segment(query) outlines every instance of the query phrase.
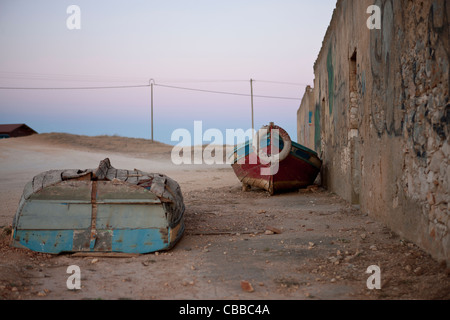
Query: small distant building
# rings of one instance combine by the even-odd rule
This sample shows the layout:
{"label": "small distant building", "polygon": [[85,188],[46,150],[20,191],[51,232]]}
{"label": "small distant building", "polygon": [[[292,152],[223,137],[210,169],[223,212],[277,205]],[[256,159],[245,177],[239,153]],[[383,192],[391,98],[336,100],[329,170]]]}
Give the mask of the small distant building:
{"label": "small distant building", "polygon": [[0,139],[4,138],[17,137],[28,136],[33,134],[37,134],[37,132],[25,124],[0,124]]}

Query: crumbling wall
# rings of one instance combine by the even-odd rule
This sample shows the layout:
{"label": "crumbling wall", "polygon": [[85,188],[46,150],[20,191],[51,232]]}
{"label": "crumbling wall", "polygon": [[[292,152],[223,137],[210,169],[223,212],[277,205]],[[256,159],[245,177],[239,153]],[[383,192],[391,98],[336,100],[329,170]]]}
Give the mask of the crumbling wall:
{"label": "crumbling wall", "polygon": [[303,99],[297,113],[297,142],[311,149],[314,149],[314,134],[310,134],[314,132],[313,114],[314,112],[314,102],[313,89],[309,86],[307,86],[305,92]]}
{"label": "crumbling wall", "polygon": [[[354,204],[359,204],[362,210],[381,221],[404,238],[411,240],[429,252],[438,260],[450,261],[450,175],[449,168],[450,150],[449,55],[450,51],[449,32],[450,2],[443,0],[410,1],[406,0],[339,0],[314,67],[315,77],[313,93],[315,109],[313,122],[318,125],[307,133],[314,136],[314,149],[319,152],[323,160],[322,182],[328,188]],[[366,23],[371,15],[367,13],[367,8],[374,4],[381,9],[381,29],[369,29]]]}

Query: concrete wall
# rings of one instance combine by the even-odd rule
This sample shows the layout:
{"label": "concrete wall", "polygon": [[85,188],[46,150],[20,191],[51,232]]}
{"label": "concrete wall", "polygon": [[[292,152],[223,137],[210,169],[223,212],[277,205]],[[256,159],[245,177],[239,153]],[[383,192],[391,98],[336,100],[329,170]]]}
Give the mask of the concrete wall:
{"label": "concrete wall", "polygon": [[314,106],[314,100],[313,89],[309,86],[307,86],[299,109],[297,113],[297,142],[311,149],[314,149],[314,124],[313,120]]}
{"label": "concrete wall", "polygon": [[[401,236],[416,243],[438,260],[444,260],[450,263],[450,172],[449,168],[450,150],[449,55],[450,51],[449,34],[450,3],[445,0],[338,0],[335,11],[314,67],[315,76],[313,92],[306,92],[298,113],[298,141],[307,143],[321,155],[324,162],[321,179],[324,186],[351,202],[361,206],[362,211],[383,222]],[[367,13],[367,8],[374,4],[381,8],[381,29],[370,30],[366,25],[371,15]],[[314,109],[313,118],[314,127],[306,126],[304,114],[307,108]]]}

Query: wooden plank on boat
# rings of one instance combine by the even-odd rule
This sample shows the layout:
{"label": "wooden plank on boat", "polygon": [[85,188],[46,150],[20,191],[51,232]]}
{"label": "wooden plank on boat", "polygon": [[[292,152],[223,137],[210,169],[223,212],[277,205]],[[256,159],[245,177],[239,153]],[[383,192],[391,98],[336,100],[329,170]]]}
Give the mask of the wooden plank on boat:
{"label": "wooden plank on boat", "polygon": [[91,180],[91,171],[89,170],[83,170],[71,169],[67,169],[69,170],[64,170],[61,175],[62,180],[76,179],[79,180],[85,179],[86,180]]}
{"label": "wooden plank on boat", "polygon": [[49,170],[51,171],[47,171],[44,177],[42,184],[42,188],[56,184],[62,181],[62,179],[61,175],[63,171],[61,170]]}
{"label": "wooden plank on boat", "polygon": [[98,180],[102,180],[105,179],[109,169],[112,167],[108,158],[107,158],[103,160],[102,160],[99,165],[97,169],[94,172],[94,178],[95,176]]}
{"label": "wooden plank on boat", "polygon": [[137,170],[130,171],[132,170],[128,171],[127,180],[125,180],[129,183],[133,184],[137,184],[138,180],[138,175],[136,171]]}
{"label": "wooden plank on boat", "polygon": [[42,189],[43,179],[44,181],[45,175],[47,173],[43,172],[35,176],[32,181],[33,192],[37,192]]}
{"label": "wooden plank on boat", "polygon": [[[82,251],[85,255],[86,251],[103,256],[119,253],[123,256],[127,256],[169,249],[179,240],[184,231],[184,204],[179,185],[165,175],[143,172],[139,170],[117,170],[110,165],[109,159],[104,159],[97,169],[81,170],[53,170],[37,175],[26,186],[14,219],[12,239],[13,247],[26,248],[39,252],[54,253]],[[171,202],[170,206],[163,205],[162,201]],[[136,185],[140,181],[148,185],[142,186]],[[157,194],[149,190],[152,186]],[[166,199],[157,195],[165,195]],[[153,178],[157,177],[154,185]]]}
{"label": "wooden plank on boat", "polygon": [[90,194],[91,192],[91,181],[67,180],[51,186],[44,188],[38,192],[34,193],[30,195],[29,199],[38,200],[51,200],[59,202],[63,202],[67,204],[72,203],[81,203],[79,201],[90,202],[91,198]]}
{"label": "wooden plank on boat", "polygon": [[164,176],[156,174],[153,179],[152,185],[150,191],[157,195],[159,197],[161,197],[163,194],[165,190],[165,185],[166,179]]}
{"label": "wooden plank on boat", "polygon": [[91,204],[71,204],[58,201],[53,202],[49,201],[30,200],[23,207],[20,218],[18,220],[18,228],[25,230],[64,230],[85,229],[90,226],[91,218]]}
{"label": "wooden plank on boat", "polygon": [[24,188],[23,195],[23,199],[27,199],[32,195],[34,191],[33,190],[33,186],[32,181],[31,181],[27,183]]}
{"label": "wooden plank on boat", "polygon": [[114,180],[117,176],[117,174],[118,170],[114,168],[110,168],[107,172],[106,177],[106,179],[110,181]]}
{"label": "wooden plank on boat", "polygon": [[116,177],[118,180],[125,181],[128,179],[128,170],[121,169],[117,169]]}

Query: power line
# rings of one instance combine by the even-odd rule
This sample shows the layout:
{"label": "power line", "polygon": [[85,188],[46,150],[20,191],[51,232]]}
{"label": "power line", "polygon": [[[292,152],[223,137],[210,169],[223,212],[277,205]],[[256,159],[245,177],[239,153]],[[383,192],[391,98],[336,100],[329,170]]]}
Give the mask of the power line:
{"label": "power line", "polygon": [[[0,87],[0,90],[87,90],[110,89],[116,89],[137,88],[150,87],[150,85],[128,85],[126,86],[108,86],[76,87]],[[218,91],[202,89],[191,88],[175,86],[164,85],[156,83],[153,85],[161,87],[174,89],[191,91],[218,94],[249,97],[252,95],[248,94],[230,92]],[[275,96],[257,95],[253,95],[253,97],[273,99],[296,100],[301,100],[300,98],[288,97]]]}
{"label": "power line", "polygon": [[166,79],[161,82],[168,83],[231,83],[244,82],[248,82],[248,80],[240,80],[222,79]]}
{"label": "power line", "polygon": [[[154,85],[162,87],[175,89],[192,91],[209,93],[220,94],[229,95],[240,96],[251,97],[251,95],[249,94],[238,93],[230,92],[217,91],[201,89],[190,88],[173,86],[157,84]],[[253,95],[253,97],[265,98],[276,99],[297,100],[301,100],[300,98],[286,97],[273,96],[257,95]]]}
{"label": "power line", "polygon": [[278,81],[262,80],[254,80],[252,81],[257,82],[270,83],[284,85],[301,86],[307,86],[307,84],[299,83],[283,82]]}
{"label": "power line", "polygon": [[0,89],[5,90],[88,90],[93,89],[91,90],[102,89],[118,89],[133,88],[137,88],[148,87],[151,85],[129,85],[127,86],[104,86],[82,87],[0,87]]}

